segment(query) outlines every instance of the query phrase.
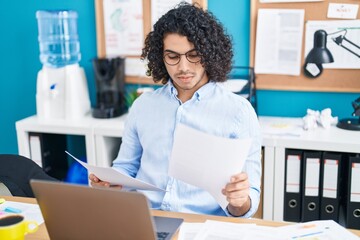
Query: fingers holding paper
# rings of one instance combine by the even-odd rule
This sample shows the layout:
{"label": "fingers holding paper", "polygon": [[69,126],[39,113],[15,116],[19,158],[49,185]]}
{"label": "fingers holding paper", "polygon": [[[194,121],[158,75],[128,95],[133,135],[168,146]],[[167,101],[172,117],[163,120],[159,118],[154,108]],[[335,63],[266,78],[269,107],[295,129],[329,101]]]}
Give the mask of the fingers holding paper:
{"label": "fingers holding paper", "polygon": [[248,177],[249,176],[245,173],[243,172],[232,176],[229,183],[228,182],[222,191],[222,192],[226,197],[227,200],[229,204],[228,207],[228,211],[229,211],[231,215],[238,216],[244,215],[250,208],[251,204],[249,195],[250,191],[250,185]]}
{"label": "fingers holding paper", "polygon": [[122,186],[120,185],[111,185],[109,182],[103,181],[97,177],[97,176],[92,173],[89,176],[90,183],[92,187],[109,187],[117,189],[122,189]]}

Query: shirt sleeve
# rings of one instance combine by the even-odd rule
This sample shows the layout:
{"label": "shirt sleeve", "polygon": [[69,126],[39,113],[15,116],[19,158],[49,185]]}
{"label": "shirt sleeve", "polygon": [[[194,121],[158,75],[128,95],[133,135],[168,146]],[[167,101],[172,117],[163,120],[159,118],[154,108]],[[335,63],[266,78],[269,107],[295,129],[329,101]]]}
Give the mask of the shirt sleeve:
{"label": "shirt sleeve", "polygon": [[[244,127],[248,129],[248,137],[252,137],[252,144],[250,148],[249,153],[245,162],[244,166],[243,171],[247,173],[248,175],[250,186],[250,191],[249,196],[251,200],[251,206],[248,212],[243,215],[238,217],[244,218],[248,218],[254,215],[258,208],[260,200],[261,182],[261,174],[262,170],[261,161],[261,146],[262,140],[259,122],[256,114],[250,103],[244,105],[248,107],[246,107],[246,111],[243,111],[245,121],[243,121]],[[232,216],[226,208],[226,216]]]}
{"label": "shirt sleeve", "polygon": [[121,146],[117,158],[113,162],[113,168],[126,174],[130,176],[135,177],[139,169],[142,152],[142,147],[140,143],[137,131],[136,124],[137,115],[136,100],[130,109],[126,120],[124,129]]}

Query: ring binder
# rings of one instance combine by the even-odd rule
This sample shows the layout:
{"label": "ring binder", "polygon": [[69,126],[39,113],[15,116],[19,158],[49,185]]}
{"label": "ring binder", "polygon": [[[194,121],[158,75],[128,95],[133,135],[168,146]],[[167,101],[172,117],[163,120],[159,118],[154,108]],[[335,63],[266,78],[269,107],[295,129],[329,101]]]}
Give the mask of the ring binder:
{"label": "ring binder", "polygon": [[301,218],[301,175],[301,167],[302,151],[298,150],[293,150],[287,149],[285,153],[286,156],[285,161],[285,175],[284,210],[284,220],[287,221],[300,222]]}
{"label": "ring binder", "polygon": [[320,219],[323,220],[333,220],[338,222],[339,218],[340,197],[341,181],[341,174],[342,156],[340,153],[336,153],[324,152],[323,155],[321,164],[322,174],[321,200]]}
{"label": "ring binder", "polygon": [[320,167],[321,157],[322,153],[320,152],[304,151],[303,155],[302,168],[302,178],[304,181],[302,185],[302,204],[301,221],[303,222],[315,220],[318,220],[320,216],[320,199],[319,195],[320,191],[319,189],[320,185]]}
{"label": "ring binder", "polygon": [[345,204],[346,227],[349,228],[360,229],[360,186],[359,182],[360,178],[360,157],[359,156],[355,157],[349,157],[349,167],[347,168],[348,172],[348,188],[347,201],[343,204]]}

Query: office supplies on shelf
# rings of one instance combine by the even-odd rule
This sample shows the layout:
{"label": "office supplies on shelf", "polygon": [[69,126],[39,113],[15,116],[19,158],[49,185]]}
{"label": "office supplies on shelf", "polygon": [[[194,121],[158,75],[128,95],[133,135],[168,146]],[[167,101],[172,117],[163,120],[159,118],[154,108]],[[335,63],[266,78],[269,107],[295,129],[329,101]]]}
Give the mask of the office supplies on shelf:
{"label": "office supplies on shelf", "polygon": [[89,173],[95,174],[100,180],[108,182],[113,185],[121,185],[125,188],[132,189],[146,190],[161,191],[166,191],[163,189],[161,189],[153,185],[132,177],[118,171],[110,167],[99,167],[90,165],[81,161],[71,154],[69,152],[65,151],[65,152],[84,167],[88,170]]}
{"label": "office supplies on shelf", "polygon": [[164,240],[169,240],[183,222],[183,218],[167,218],[161,217],[153,218],[150,213],[149,202],[144,194],[137,192],[130,192],[104,188],[94,188],[87,186],[35,180],[31,180],[30,184],[35,194],[36,198],[44,217],[46,227],[51,239],[105,239],[109,240],[142,239],[156,240],[155,233],[168,233]]}
{"label": "office supplies on shelf", "polygon": [[303,181],[302,188],[302,202],[301,221],[303,222],[315,220],[318,220],[320,215],[319,211],[320,209],[320,195],[319,197],[320,189],[319,191],[320,183],[319,185],[320,179],[320,165],[322,152],[318,151],[304,151],[302,165],[303,163],[302,172],[302,177]]}
{"label": "office supplies on shelf", "polygon": [[298,150],[286,149],[285,154],[285,178],[284,201],[284,215],[283,219],[286,221],[301,222],[301,193],[302,195],[301,186],[301,171],[302,151]]}
{"label": "office supplies on shelf", "polygon": [[342,163],[342,154],[338,153],[327,152],[323,152],[323,154],[321,162],[322,166],[321,167],[322,171],[321,176],[322,176],[321,183],[321,197],[320,220],[326,220],[330,219],[335,221],[339,221],[339,213],[341,197],[341,193],[342,171],[341,167]]}
{"label": "office supplies on shelf", "polygon": [[352,102],[352,105],[354,109],[354,111],[351,115],[355,117],[353,118],[348,118],[342,119],[338,122],[337,127],[348,130],[353,130],[360,131],[360,97],[358,98]]}
{"label": "office supplies on shelf", "polygon": [[349,159],[347,171],[348,171],[347,197],[345,203],[344,201],[345,207],[345,220],[347,228],[360,229],[360,186],[359,182],[360,178],[360,155],[356,156],[350,156]]}

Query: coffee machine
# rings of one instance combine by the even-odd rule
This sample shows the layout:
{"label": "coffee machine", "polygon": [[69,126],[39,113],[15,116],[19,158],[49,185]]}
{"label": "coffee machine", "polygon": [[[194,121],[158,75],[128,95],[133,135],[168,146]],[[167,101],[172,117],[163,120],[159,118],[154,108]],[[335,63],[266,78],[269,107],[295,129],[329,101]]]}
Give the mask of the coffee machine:
{"label": "coffee machine", "polygon": [[93,59],[93,66],[95,75],[96,87],[96,106],[92,110],[92,116],[95,118],[111,118],[119,116],[126,112],[125,95],[125,58],[115,57],[117,58],[97,58]]}

